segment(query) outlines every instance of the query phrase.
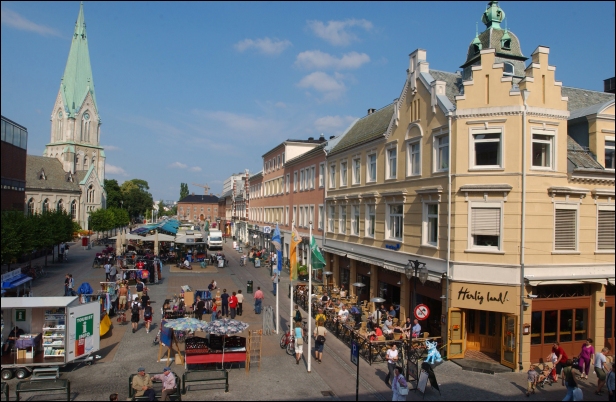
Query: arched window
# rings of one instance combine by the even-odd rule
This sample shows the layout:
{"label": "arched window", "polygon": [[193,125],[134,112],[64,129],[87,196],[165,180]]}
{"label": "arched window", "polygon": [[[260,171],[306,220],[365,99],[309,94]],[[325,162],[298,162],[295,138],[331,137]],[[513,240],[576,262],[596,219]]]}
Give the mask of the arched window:
{"label": "arched window", "polygon": [[87,170],[88,168],[88,157],[86,154],[84,157],[84,167],[83,165],[84,170]]}
{"label": "arched window", "polygon": [[88,203],[92,203],[94,199],[94,190],[92,185],[91,184],[88,188],[87,195],[87,201]]}
{"label": "arched window", "polygon": [[56,140],[58,140],[58,141],[62,139],[63,123],[63,115],[62,111],[59,111],[57,114],[56,131]]}
{"label": "arched window", "polygon": [[63,201],[61,198],[57,203],[57,210],[60,211],[64,211],[64,208]]}
{"label": "arched window", "polygon": [[89,138],[90,134],[89,135],[90,127],[90,119],[89,112],[88,114],[87,112],[83,114],[81,128],[81,141],[88,142],[89,142]]}
{"label": "arched window", "polygon": [[514,73],[514,68],[513,64],[508,62],[504,62],[504,66],[503,73],[504,76],[512,76]]}
{"label": "arched window", "polygon": [[35,206],[34,199],[32,198],[28,201],[27,206],[27,212],[28,216],[30,216],[34,215],[35,211]]}
{"label": "arched window", "polygon": [[95,161],[96,163],[96,158],[94,157],[92,157],[92,162],[91,162],[95,169],[96,169],[96,165]]}
{"label": "arched window", "polygon": [[49,199],[45,199],[43,202],[42,207],[42,212],[44,213],[49,211]]}
{"label": "arched window", "polygon": [[76,220],[77,216],[77,205],[76,200],[73,200],[71,203],[71,210],[70,208],[71,218],[74,220]]}
{"label": "arched window", "polygon": [[75,161],[75,170],[80,170],[79,167],[79,156],[76,156]]}

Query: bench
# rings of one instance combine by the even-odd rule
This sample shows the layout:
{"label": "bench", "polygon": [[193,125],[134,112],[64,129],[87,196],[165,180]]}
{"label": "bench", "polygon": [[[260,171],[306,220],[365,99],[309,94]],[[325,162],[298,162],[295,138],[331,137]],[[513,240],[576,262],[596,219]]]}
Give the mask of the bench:
{"label": "bench", "polygon": [[4,395],[6,401],[9,401],[9,386],[7,383],[3,382],[1,384],[1,391],[0,395]]}
{"label": "bench", "polygon": [[66,394],[66,400],[70,402],[70,381],[63,379],[59,379],[55,380],[42,380],[33,382],[29,381],[22,381],[18,382],[15,393],[16,395],[16,400],[19,401],[20,399],[20,394],[23,393],[43,392],[47,393],[51,391],[64,391]]}
{"label": "bench", "polygon": [[[183,386],[182,390],[182,394],[186,394],[188,390],[187,383],[198,383],[213,382],[224,381],[225,392],[229,392],[229,380],[228,382],[229,370],[221,370],[203,371],[199,371],[187,371],[183,374],[182,378]],[[215,385],[223,385],[218,383]]]}
{"label": "bench", "polygon": [[57,380],[60,376],[59,367],[48,367],[44,368],[35,368],[32,373],[30,380],[31,381],[48,380]]}
{"label": "bench", "polygon": [[[147,401],[148,398],[144,396],[136,396],[135,393],[136,393],[132,386],[132,381],[134,376],[139,374],[131,374],[129,378],[129,398],[134,401]],[[169,395],[171,400],[181,401],[181,378],[174,372],[171,373],[175,376],[176,393]],[[153,388],[156,392],[156,397],[160,399],[162,396],[162,383],[157,381],[155,383],[153,380]],[[163,373],[154,373],[149,375],[151,377],[154,375],[161,374]]]}

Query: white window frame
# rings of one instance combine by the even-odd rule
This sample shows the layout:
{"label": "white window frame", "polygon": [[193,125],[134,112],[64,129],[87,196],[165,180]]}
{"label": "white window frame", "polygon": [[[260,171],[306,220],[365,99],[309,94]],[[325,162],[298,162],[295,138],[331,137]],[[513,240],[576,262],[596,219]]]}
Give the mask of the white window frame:
{"label": "white window frame", "polygon": [[348,184],[348,161],[343,159],[340,163],[340,187],[346,187]]}
{"label": "white window frame", "polygon": [[321,163],[319,166],[319,188],[323,188],[325,183],[324,184],[325,176],[325,163]]}
{"label": "white window frame", "polygon": [[347,205],[345,204],[339,206],[339,233],[342,234],[346,234],[346,230],[347,210],[346,212]]}
{"label": "white window frame", "polygon": [[311,221],[314,222],[314,212],[315,208],[314,205],[310,205],[308,208],[308,213],[307,226],[309,225]]}
{"label": "white window frame", "polygon": [[[374,183],[377,181],[378,169],[378,163],[377,165],[378,160],[376,152],[371,152],[366,155],[366,183]],[[373,166],[374,168],[374,175],[372,178],[371,172]],[[371,161],[371,157],[374,157],[374,161],[372,164]]]}
{"label": "white window frame", "polygon": [[[438,247],[439,229],[439,202],[423,202],[422,227],[422,245],[425,246],[437,248]],[[430,240],[431,228],[431,219],[436,219],[436,239],[434,242]],[[436,214],[430,213],[430,206],[436,206],[437,210]]]}
{"label": "white window frame", "polygon": [[616,163],[615,158],[615,152],[616,146],[614,145],[608,145],[608,142],[614,143],[615,141],[615,136],[606,136],[604,142],[604,166],[606,170],[612,171],[616,170],[614,166],[610,167],[607,166],[607,156],[608,150],[611,150],[612,156],[613,165]]}
{"label": "white window frame", "polygon": [[397,178],[397,144],[387,147],[386,152],[386,180],[392,180]]}
{"label": "white window frame", "polygon": [[[469,169],[477,170],[482,169],[503,169],[505,161],[504,154],[504,129],[501,127],[491,127],[488,129],[469,129],[469,139],[470,143],[469,148],[470,153],[469,158]],[[496,165],[476,165],[476,145],[481,144],[494,143],[498,141],[498,158]],[[495,135],[493,134],[499,135],[498,140],[494,139],[475,139],[475,136],[482,135]]]}
{"label": "white window frame", "polygon": [[304,185],[304,189],[305,191],[309,190],[309,183],[310,179],[309,178],[310,170],[309,168],[305,168]]}
{"label": "white window frame", "polygon": [[611,234],[612,238],[610,243],[612,247],[610,248],[599,248],[600,241],[599,237],[600,227],[600,223],[599,218],[600,212],[615,212],[615,204],[598,204],[597,207],[596,233],[596,253],[614,253],[615,249],[614,248],[614,229],[612,224],[612,228],[607,227],[606,229],[604,226],[604,232]]}
{"label": "white window frame", "polygon": [[[577,253],[579,249],[579,204],[565,203],[554,203],[553,226],[553,253]],[[557,210],[571,210],[575,211],[574,233],[575,239],[575,249],[556,249],[556,220]]]}
{"label": "white window frame", "polygon": [[300,172],[299,187],[299,191],[303,191],[305,187],[304,188],[305,180],[305,173],[304,169],[301,169]]}
{"label": "white window frame", "polygon": [[316,168],[315,166],[311,166],[310,169],[310,189],[314,189],[315,187],[315,175]]}
{"label": "white window frame", "polygon": [[351,207],[351,235],[358,236],[360,235],[360,205],[358,204],[352,204]]}
{"label": "white window frame", "polygon": [[[468,203],[468,247],[467,251],[480,252],[491,252],[502,253],[503,239],[504,204],[503,202],[492,202],[474,201]],[[473,209],[482,209],[499,209],[500,213],[499,216],[498,245],[492,246],[482,246],[474,244],[473,229]]]}
{"label": "white window frame", "polygon": [[[407,142],[407,177],[421,176],[421,143],[420,138]],[[414,161],[417,160],[417,171],[414,170]],[[416,150],[413,149],[416,148]]]}
{"label": "white window frame", "polygon": [[301,227],[305,227],[305,221],[304,206],[299,206],[299,226]]}
{"label": "white window frame", "polygon": [[323,222],[324,214],[324,208],[323,204],[319,204],[318,207],[318,229],[323,230],[323,226],[324,220]]}
{"label": "white window frame", "polygon": [[298,171],[294,171],[293,189],[294,192],[297,192],[298,182]]}
{"label": "white window frame", "polygon": [[331,163],[329,173],[329,188],[332,189],[336,188],[336,173],[335,175],[336,169],[336,165]]}
{"label": "white window frame", "polygon": [[328,215],[327,220],[328,218],[328,230],[331,234],[335,232],[335,207],[334,203],[329,205]]}
{"label": "white window frame", "polygon": [[292,223],[296,225],[298,225],[299,222],[297,220],[297,206],[293,206],[293,212]]}
{"label": "white window frame", "polygon": [[[437,173],[440,172],[447,172],[449,169],[449,158],[450,146],[449,133],[445,133],[447,134],[435,135],[433,138],[433,162],[434,160],[433,168],[433,172]],[[445,161],[443,160],[444,158],[442,150],[447,149],[447,160]],[[440,141],[447,138],[447,143],[445,144]],[[443,162],[446,163],[446,167],[441,167],[443,166]]]}
{"label": "white window frame", "polygon": [[[375,238],[376,218],[376,203],[367,203],[365,209],[365,236],[369,238]],[[372,227],[372,233],[369,232]],[[370,218],[373,217],[373,219]],[[372,221],[372,226],[371,224]]]}
{"label": "white window frame", "polygon": [[289,206],[286,206],[285,209],[285,225],[288,225],[289,223]]}
{"label": "white window frame", "polygon": [[[389,240],[402,241],[404,234],[404,204],[398,202],[386,203],[386,217],[385,238]],[[398,214],[392,214],[391,208],[398,206],[402,206],[402,213]],[[395,233],[392,233],[396,224],[399,228],[400,232],[400,236],[395,236]],[[399,220],[395,219],[399,216]],[[392,222],[392,218],[394,219]]]}
{"label": "white window frame", "polygon": [[352,159],[352,183],[353,185],[357,185],[361,184],[361,158],[357,157]]}
{"label": "white window frame", "polygon": [[288,195],[290,188],[290,174],[286,174],[286,192]]}
{"label": "white window frame", "polygon": [[[543,170],[552,171],[556,170],[556,132],[552,130],[543,130],[531,129],[531,156],[530,161],[532,170]],[[548,144],[549,148],[548,156],[549,160],[549,166],[535,165],[533,164],[534,160],[534,145],[537,144]],[[534,139],[535,135],[547,136],[550,137],[550,140]]]}

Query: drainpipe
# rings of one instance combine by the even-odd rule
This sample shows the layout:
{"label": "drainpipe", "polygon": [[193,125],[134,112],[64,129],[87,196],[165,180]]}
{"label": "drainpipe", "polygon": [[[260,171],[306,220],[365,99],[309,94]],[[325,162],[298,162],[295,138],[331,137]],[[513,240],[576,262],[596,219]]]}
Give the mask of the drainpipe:
{"label": "drainpipe", "polygon": [[525,289],[525,235],[526,189],[527,169],[527,116],[528,106],[527,101],[530,90],[524,89],[521,93],[524,105],[523,114],[523,126],[522,149],[523,164],[522,169],[522,194],[521,217],[521,234],[520,257],[520,292],[521,292],[519,328],[519,359],[518,363],[520,371],[523,371],[523,364],[522,360],[523,344],[524,307]]}
{"label": "drainpipe", "polygon": [[[445,313],[448,317],[449,301],[450,268],[451,246],[451,228],[452,186],[452,176],[451,155],[452,135],[451,130],[452,112],[449,112],[448,117],[448,130],[450,151],[448,154],[448,209],[447,224],[448,228],[447,239],[446,273],[445,306]],[[449,331],[445,330],[445,345],[448,341]],[[447,326],[450,324],[447,321]]]}

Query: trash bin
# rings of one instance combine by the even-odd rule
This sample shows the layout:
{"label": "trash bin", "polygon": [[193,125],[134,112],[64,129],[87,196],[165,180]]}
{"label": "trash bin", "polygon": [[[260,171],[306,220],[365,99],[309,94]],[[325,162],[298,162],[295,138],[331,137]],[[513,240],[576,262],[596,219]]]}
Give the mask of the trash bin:
{"label": "trash bin", "polygon": [[252,280],[248,280],[247,283],[247,288],[246,293],[248,294],[252,294],[253,292],[253,282]]}
{"label": "trash bin", "polygon": [[261,266],[261,262],[259,258],[256,258],[254,262],[254,264],[255,268],[259,268]]}

